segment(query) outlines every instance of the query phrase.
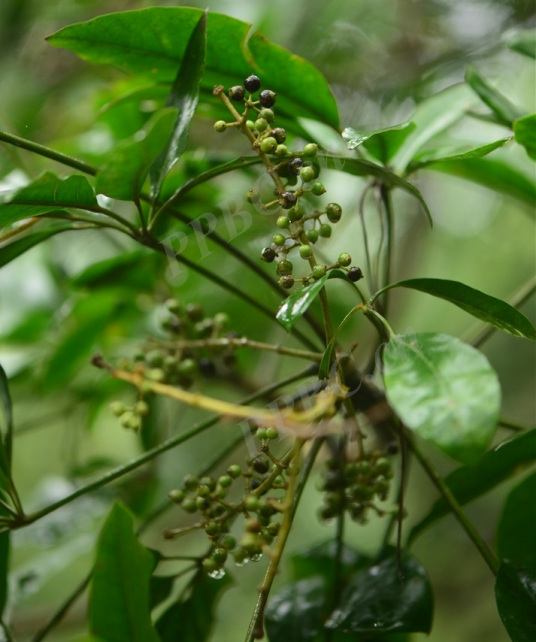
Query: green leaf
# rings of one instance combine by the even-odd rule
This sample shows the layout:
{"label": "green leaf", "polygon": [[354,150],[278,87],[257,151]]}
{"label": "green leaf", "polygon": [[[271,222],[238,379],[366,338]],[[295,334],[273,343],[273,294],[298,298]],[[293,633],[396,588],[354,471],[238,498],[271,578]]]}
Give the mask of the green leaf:
{"label": "green leaf", "polygon": [[511,141],[511,137],[506,137],[485,145],[462,150],[448,151],[444,149],[436,150],[427,150],[418,154],[410,164],[408,170],[411,172],[434,163],[443,162],[448,162],[464,160],[475,158],[480,158],[503,146],[507,143]]}
{"label": "green leaf", "polygon": [[363,305],[355,305],[346,315],[336,329],[332,338],[328,344],[325,350],[320,363],[318,375],[319,379],[327,379],[330,371],[334,350],[340,333],[355,313],[363,309]]}
{"label": "green leaf", "polygon": [[444,163],[435,163],[430,165],[430,169],[443,172],[463,178],[473,183],[477,183],[495,191],[502,195],[511,196],[528,205],[528,211],[534,218],[536,210],[536,186],[533,179],[507,163],[495,160],[474,158],[461,161],[452,161]]}
{"label": "green leaf", "polygon": [[497,532],[497,546],[498,554],[501,559],[507,559],[517,565],[530,571],[536,578],[536,472],[527,477],[510,492],[504,505]]}
{"label": "green leaf", "polygon": [[1,631],[3,615],[7,604],[9,593],[9,581],[8,583],[10,563],[9,565],[10,551],[10,531],[0,533],[0,631]]}
{"label": "green leaf", "polygon": [[33,217],[53,214],[68,217],[68,213],[63,210],[67,208],[73,208],[94,211],[100,211],[93,189],[86,178],[80,175],[72,175],[64,179],[51,172],[47,172],[16,192],[7,203],[0,204],[0,227],[5,227],[21,220]]}
{"label": "green leaf", "polygon": [[200,17],[189,39],[187,47],[168,99],[167,106],[176,108],[178,112],[171,136],[165,150],[156,160],[150,169],[151,193],[153,198],[158,197],[163,181],[184,151],[187,145],[190,124],[197,108],[201,80],[204,73],[206,52],[206,11]]}
{"label": "green leaf", "polygon": [[[207,19],[207,37],[206,70],[201,86],[202,90],[211,96],[215,85],[233,86],[239,83],[251,73],[258,73],[264,86],[278,92],[277,105],[279,115],[295,120],[297,115],[322,121],[337,129],[339,125],[337,106],[328,84],[320,72],[309,62],[270,42],[256,31],[247,38],[252,25],[221,14],[209,12]],[[84,59],[94,63],[111,64],[129,73],[147,76],[156,81],[171,83],[186,52],[187,44],[203,12],[199,9],[180,7],[152,7],[146,9],[107,14],[83,23],[68,26],[48,38],[50,44],[72,50]]]}
{"label": "green leaf", "polygon": [[44,231],[32,233],[25,236],[0,247],[0,268],[7,264],[33,247],[53,236],[64,231],[76,229],[75,224],[66,225],[64,224],[51,227]]}
{"label": "green leaf", "polygon": [[519,108],[497,90],[490,85],[473,67],[469,66],[466,70],[465,79],[467,83],[487,106],[490,108],[495,115],[499,123],[511,128],[514,121],[523,115]]}
{"label": "green leaf", "polygon": [[396,153],[407,137],[415,128],[415,123],[411,122],[406,122],[393,126],[371,131],[361,131],[347,126],[342,132],[342,136],[347,142],[348,149],[352,150],[362,145],[366,148],[369,153],[385,165],[387,165],[392,156]]}
{"label": "green leaf", "polygon": [[416,559],[408,555],[404,555],[399,566],[399,560],[395,554],[352,575],[348,585],[343,592],[340,602],[326,623],[326,628],[349,633],[357,633],[378,635],[383,633],[400,632],[430,632],[432,622],[433,602],[431,587],[424,569]]}
{"label": "green leaf", "polygon": [[513,642],[533,642],[536,638],[536,574],[519,567],[507,560],[503,560],[500,564],[496,579],[495,592],[499,614]]}
{"label": "green leaf", "polygon": [[434,95],[420,103],[411,118],[416,127],[407,137],[399,149],[391,159],[390,164],[396,173],[403,173],[409,164],[429,140],[459,120],[471,107],[475,102],[474,96],[465,85],[459,84],[448,88]]}
{"label": "green leaf", "polygon": [[[12,403],[9,388],[9,384],[7,376],[2,366],[0,364],[0,407],[1,411],[0,418],[0,449],[3,449],[8,466],[9,466],[11,461],[12,447],[13,421]],[[1,456],[0,463],[3,458]]]}
{"label": "green leaf", "polygon": [[[444,480],[460,505],[464,505],[483,495],[524,468],[536,462],[536,428],[502,443],[492,450],[487,452],[483,456],[476,464],[468,466],[461,466],[446,476]],[[443,517],[450,513],[450,508],[442,497],[436,501],[427,515],[413,527],[409,535],[408,542],[413,542],[424,530]]]}
{"label": "green leaf", "polygon": [[148,290],[153,291],[155,283],[155,276],[158,272],[159,257],[152,252],[144,250],[138,250],[125,253],[94,263],[73,278],[71,283],[76,287],[87,288],[93,290],[100,288],[110,288],[110,286],[118,286],[125,289],[142,290]]}
{"label": "green leaf", "polygon": [[227,574],[219,580],[210,578],[204,572],[200,571],[193,578],[190,588],[190,594],[187,599],[174,602],[158,619],[156,626],[161,642],[175,642],[179,640],[183,642],[204,642],[208,639],[213,626],[215,605],[221,591],[227,588],[233,583]]}
{"label": "green leaf", "polygon": [[521,30],[511,34],[505,39],[507,46],[511,49],[521,54],[532,58],[536,58],[536,29],[529,29],[525,30]]}
{"label": "green leaf", "polygon": [[[317,575],[322,575],[326,580],[328,587],[332,586],[335,579],[335,562],[338,551],[336,540],[328,540],[312,547],[312,548],[293,555],[290,561],[292,578],[296,581]],[[350,547],[343,544],[341,552],[340,561],[342,567],[345,571],[354,570],[368,565],[371,560],[367,557]]]}
{"label": "green leaf", "polygon": [[313,301],[317,296],[324,286],[328,278],[328,274],[324,274],[326,275],[310,284],[302,286],[288,297],[282,302],[276,315],[276,318],[287,331],[291,330],[297,320],[301,318]]}
{"label": "green leaf", "polygon": [[515,308],[505,302],[459,282],[440,279],[422,278],[405,280],[391,284],[382,289],[374,295],[371,301],[374,302],[384,291],[397,287],[403,287],[418,290],[449,301],[470,314],[498,328],[515,336],[536,340],[536,329],[526,317]]}
{"label": "green leaf", "polygon": [[383,376],[387,397],[390,404],[406,426],[454,458],[464,463],[472,463],[482,456],[494,433],[499,416],[500,404],[500,388],[497,376],[484,355],[470,346],[451,336],[437,333],[418,333],[393,336],[386,346],[383,354],[384,366]]}
{"label": "green leaf", "polygon": [[96,177],[96,192],[120,200],[137,200],[150,168],[164,148],[170,136],[176,117],[176,110],[172,108],[166,108],[155,113],[147,123],[145,127],[127,140],[123,141],[111,152],[108,162],[98,173]]}
{"label": "green leaf", "polygon": [[99,537],[89,599],[89,618],[90,632],[108,642],[159,642],[159,638],[151,623],[149,607],[149,580],[154,567],[154,560],[151,554],[139,541],[134,533],[133,517],[125,507],[116,502],[110,511]]}
{"label": "green leaf", "polygon": [[536,160],[536,114],[531,114],[517,119],[513,125],[515,140],[526,148],[527,153],[532,160]]}

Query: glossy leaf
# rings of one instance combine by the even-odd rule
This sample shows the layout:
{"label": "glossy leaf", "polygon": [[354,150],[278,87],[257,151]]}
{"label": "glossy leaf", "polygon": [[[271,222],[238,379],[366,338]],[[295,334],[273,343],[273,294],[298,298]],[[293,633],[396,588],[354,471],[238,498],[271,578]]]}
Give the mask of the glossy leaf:
{"label": "glossy leaf", "polygon": [[159,638],[151,622],[149,607],[149,580],[154,567],[154,560],[151,554],[139,541],[134,533],[133,517],[125,507],[116,503],[110,511],[99,537],[89,599],[89,621],[91,633],[109,642],[159,642]]}
{"label": "glossy leaf", "polygon": [[488,83],[474,68],[470,66],[466,69],[465,79],[468,84],[480,98],[492,111],[495,115],[499,123],[511,128],[514,121],[520,117],[522,113],[511,101]]}
{"label": "glossy leaf", "polygon": [[303,315],[324,286],[328,278],[328,274],[310,284],[305,285],[294,292],[282,302],[277,313],[276,318],[287,331],[290,331],[294,325]]}
{"label": "glossy leaf", "polygon": [[513,642],[533,642],[536,638],[536,574],[519,567],[507,560],[503,560],[500,564],[496,579],[495,592],[499,614]]}
{"label": "glossy leaf", "polygon": [[513,125],[515,140],[526,148],[527,153],[532,160],[536,160],[536,114],[532,114],[523,117],[516,120]]}
{"label": "glossy leaf", "polygon": [[511,562],[530,571],[536,578],[536,472],[527,477],[510,492],[504,505],[497,532],[497,546],[498,554],[501,559],[507,559]]}
{"label": "glossy leaf", "polygon": [[510,136],[484,145],[467,149],[457,150],[448,150],[443,149],[437,150],[428,150],[417,155],[414,160],[410,164],[409,171],[413,171],[432,164],[442,162],[444,163],[483,157],[511,141]]}
{"label": "glossy leaf", "polygon": [[108,161],[96,176],[95,192],[120,200],[137,200],[151,167],[166,145],[171,133],[176,117],[176,109],[168,108],[159,111],[151,118],[143,129],[132,137],[120,143],[111,153]]}
{"label": "glossy leaf", "polygon": [[383,378],[389,403],[407,427],[454,458],[464,463],[473,463],[484,453],[495,431],[499,415],[501,395],[497,375],[483,354],[452,336],[436,333],[419,333],[393,336],[386,346],[383,354],[384,366]]}
{"label": "glossy leaf", "polygon": [[7,264],[30,249],[51,237],[61,232],[69,230],[75,229],[75,224],[69,225],[59,225],[40,232],[34,232],[0,247],[0,268]]}
{"label": "glossy leaf", "polygon": [[432,622],[433,606],[432,592],[425,570],[415,558],[406,555],[402,558],[400,566],[396,555],[392,555],[384,560],[354,574],[350,577],[349,582],[342,595],[338,607],[334,610],[326,624],[326,628],[349,633],[357,633],[378,635],[383,633],[400,632],[430,632]]}
{"label": "glossy leaf", "polygon": [[536,59],[536,29],[528,29],[515,32],[509,35],[506,39],[506,43],[509,48],[523,55]]}
{"label": "glossy leaf", "polygon": [[509,196],[514,197],[528,206],[528,211],[532,217],[535,217],[536,209],[536,187],[533,178],[523,173],[519,170],[505,162],[486,158],[474,158],[461,161],[452,161],[444,163],[437,162],[429,166],[430,169],[457,176],[495,191],[502,196]]}
{"label": "glossy leaf", "polygon": [[451,302],[465,311],[479,319],[515,336],[536,340],[536,329],[528,319],[515,308],[505,302],[459,282],[440,279],[421,278],[401,281],[387,286],[374,295],[372,301],[376,300],[386,290],[397,287],[403,287],[421,291]]}
{"label": "glossy leaf", "polygon": [[[283,116],[294,118],[298,115],[317,119],[337,129],[339,124],[336,103],[324,77],[312,64],[267,40],[256,31],[247,38],[252,25],[221,14],[209,12],[207,19],[207,38],[206,71],[202,81],[202,90],[211,95],[215,85],[221,84],[227,87],[238,84],[251,73],[258,73],[264,86],[278,93],[278,112]],[[69,26],[47,38],[51,44],[72,50],[84,59],[94,63],[111,64],[129,73],[147,76],[156,81],[172,82],[183,58],[192,33],[203,12],[199,9],[180,7],[152,7],[146,9],[107,14],[83,23]]]}
{"label": "glossy leaf", "polygon": [[414,122],[406,122],[397,125],[372,131],[362,131],[349,127],[345,128],[342,133],[342,137],[346,140],[348,149],[353,150],[363,145],[370,154],[386,165],[403,143],[406,138],[415,128]]}
{"label": "glossy leaf", "polygon": [[[462,466],[447,475],[444,480],[460,505],[468,503],[488,492],[515,474],[536,462],[536,428],[509,440],[504,442],[485,454],[476,464],[468,466]],[[413,542],[422,532],[438,520],[450,513],[450,509],[445,500],[441,498],[436,501],[427,515],[412,528],[409,537],[409,542]]]}
{"label": "glossy leaf", "polygon": [[407,137],[401,146],[391,159],[390,164],[396,173],[403,173],[409,164],[429,140],[459,120],[476,102],[472,93],[464,84],[455,85],[428,98],[419,104],[411,118],[416,127]]}
{"label": "glossy leaf", "polygon": [[167,106],[177,108],[178,114],[174,124],[172,133],[165,150],[156,160],[150,170],[151,193],[154,198],[159,195],[163,181],[184,151],[187,145],[190,124],[197,107],[201,80],[204,73],[206,52],[206,23],[207,14],[203,13],[199,19],[191,35],[168,99]]}
{"label": "glossy leaf", "polygon": [[51,214],[69,216],[65,209],[73,208],[94,211],[100,211],[93,189],[84,176],[74,174],[64,179],[51,172],[46,172],[28,185],[20,189],[5,203],[0,204],[0,227],[7,226],[24,219]]}
{"label": "glossy leaf", "polygon": [[190,593],[188,599],[176,601],[165,610],[156,623],[156,628],[161,642],[175,642],[179,640],[183,642],[205,642],[209,637],[213,626],[215,605],[220,593],[233,583],[227,574],[219,580],[208,577],[204,572],[200,571],[194,577],[190,589]]}

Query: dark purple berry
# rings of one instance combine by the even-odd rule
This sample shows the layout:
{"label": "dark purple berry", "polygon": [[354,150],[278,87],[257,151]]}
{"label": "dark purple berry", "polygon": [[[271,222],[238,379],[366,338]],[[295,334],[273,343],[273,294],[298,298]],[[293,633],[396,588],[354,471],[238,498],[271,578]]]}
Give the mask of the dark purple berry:
{"label": "dark purple berry", "polygon": [[248,76],[244,81],[244,85],[247,91],[251,93],[258,91],[261,86],[261,82],[257,75],[253,75]]}
{"label": "dark purple berry", "polygon": [[288,167],[290,172],[295,175],[298,175],[304,164],[303,160],[300,158],[294,158],[288,163]]}
{"label": "dark purple berry", "polygon": [[297,198],[294,193],[289,191],[285,191],[280,195],[278,200],[280,204],[283,209],[289,209],[296,204]]}
{"label": "dark purple berry", "polygon": [[355,267],[351,267],[348,271],[348,276],[349,280],[353,282],[357,282],[359,280],[363,277],[363,274],[361,268],[354,266]]}
{"label": "dark purple berry", "polygon": [[262,106],[267,108],[271,108],[275,104],[276,98],[276,93],[270,90],[263,90],[259,96],[259,100]]}
{"label": "dark purple berry", "polygon": [[270,248],[272,247],[267,247],[262,250],[261,255],[262,260],[266,262],[270,263],[274,261],[277,255],[277,254],[274,249]]}
{"label": "dark purple berry", "polygon": [[271,135],[275,138],[278,143],[281,144],[285,142],[286,138],[286,131],[284,128],[278,127],[276,128],[275,128],[271,131]]}
{"label": "dark purple berry", "polygon": [[263,474],[269,471],[269,464],[267,460],[259,457],[254,460],[252,466],[254,470],[258,473]]}
{"label": "dark purple berry", "polygon": [[237,85],[238,86],[234,86],[229,89],[229,98],[234,101],[236,102],[240,102],[244,99],[245,93],[244,87]]}

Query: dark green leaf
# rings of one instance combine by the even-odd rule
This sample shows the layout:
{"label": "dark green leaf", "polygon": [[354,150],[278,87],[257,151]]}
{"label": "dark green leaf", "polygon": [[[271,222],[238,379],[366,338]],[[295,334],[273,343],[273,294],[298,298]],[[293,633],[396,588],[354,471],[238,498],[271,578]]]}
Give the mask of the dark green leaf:
{"label": "dark green leaf", "polygon": [[121,200],[137,200],[151,166],[162,151],[169,139],[176,116],[176,110],[172,108],[166,108],[154,114],[142,130],[130,138],[122,142],[111,152],[108,162],[98,173],[96,177],[96,192]]}
{"label": "dark green leaf", "polygon": [[61,232],[69,230],[75,229],[75,224],[69,225],[60,225],[52,227],[44,231],[32,233],[6,244],[0,248],[0,268],[7,264],[33,247],[39,244],[49,238]]}
{"label": "dark green leaf", "polygon": [[536,160],[536,114],[531,114],[518,119],[513,124],[515,139],[518,143],[524,146],[530,158]]}
{"label": "dark green leaf", "polygon": [[388,400],[405,425],[416,432],[420,437],[432,443],[455,459],[467,463],[474,463],[485,451],[495,431],[499,416],[501,396],[499,382],[496,374],[483,354],[452,336],[436,333],[418,333],[391,337],[383,353],[384,365],[383,377]]}
{"label": "dark green leaf", "polygon": [[[238,84],[251,73],[259,74],[264,87],[278,92],[278,114],[295,119],[297,115],[316,119],[338,128],[339,123],[336,103],[324,77],[312,64],[267,40],[256,31],[248,38],[251,25],[224,15],[210,12],[207,19],[207,38],[206,71],[202,81],[202,90],[211,95],[215,85],[231,86]],[[185,52],[192,33],[203,12],[199,9],[180,7],[152,7],[145,9],[104,15],[84,23],[69,26],[47,38],[51,44],[75,51],[80,57],[95,63],[111,64],[130,73],[140,74],[162,82],[172,82]]]}
{"label": "dark green leaf", "polygon": [[0,227],[4,227],[21,220],[41,215],[54,214],[69,216],[67,212],[63,211],[66,207],[94,211],[100,211],[93,189],[86,178],[80,175],[72,175],[64,179],[51,172],[47,172],[16,192],[7,203],[0,204]]}
{"label": "dark green leaf", "polygon": [[407,555],[403,556],[400,566],[396,554],[352,575],[343,593],[338,607],[334,610],[326,624],[327,628],[349,633],[380,634],[394,632],[430,632],[433,612],[433,600],[431,588],[424,569],[416,559]]}
{"label": "dark green leaf", "polygon": [[493,112],[500,123],[510,128],[515,120],[522,116],[522,112],[508,99],[497,90],[490,85],[474,68],[470,66],[466,69],[465,79],[468,84],[480,98]]}
{"label": "dark green leaf", "polygon": [[177,108],[178,112],[171,137],[164,151],[156,160],[150,170],[151,193],[154,198],[158,197],[163,181],[182,154],[186,148],[190,124],[197,107],[201,80],[204,73],[206,52],[206,11],[200,17],[189,40],[169,97],[166,106]]}
{"label": "dark green leaf", "polygon": [[536,207],[536,186],[532,177],[526,175],[512,166],[504,162],[490,159],[482,159],[475,158],[461,161],[452,161],[445,163],[435,163],[430,165],[430,169],[454,175],[465,179],[473,183],[477,183],[495,191],[502,195],[511,196],[528,205],[531,216],[535,217]]}
{"label": "dark green leaf", "polygon": [[158,576],[152,575],[150,582],[150,609],[151,609],[163,602],[169,597],[173,589],[176,578],[175,576]]}
{"label": "dark green leaf", "polygon": [[[448,475],[444,480],[461,506],[483,495],[504,481],[524,468],[536,462],[536,428],[501,444],[485,454],[475,465],[459,467]],[[450,513],[450,508],[442,498],[436,501],[427,515],[413,527],[409,537],[410,543],[427,528],[435,522]]]}
{"label": "dark green leaf", "polygon": [[516,309],[505,302],[459,282],[447,280],[423,278],[404,280],[387,286],[374,295],[372,301],[376,300],[386,290],[396,287],[403,287],[418,290],[446,300],[454,304],[470,314],[494,326],[515,336],[536,340],[536,329],[526,317]]}
{"label": "dark green leaf", "polygon": [[420,103],[411,118],[416,127],[407,137],[389,163],[397,174],[403,173],[409,164],[429,140],[459,120],[471,107],[475,102],[474,96],[465,85],[459,84],[448,88],[434,95]]}
{"label": "dark green leaf", "polygon": [[339,334],[356,312],[363,309],[361,305],[357,305],[348,312],[334,332],[334,335],[327,346],[320,363],[318,375],[320,379],[324,379],[328,378],[333,357],[333,352],[337,343]]}
{"label": "dark green leaf", "polygon": [[343,138],[347,141],[348,149],[352,150],[362,145],[366,148],[369,153],[385,165],[388,163],[392,156],[396,153],[407,137],[415,128],[414,122],[406,122],[394,126],[372,131],[360,131],[350,127],[345,128],[342,133]]}
{"label": "dark green leaf", "polygon": [[8,580],[10,564],[9,565],[10,549],[10,534],[9,531],[0,533],[0,630],[1,632],[2,619],[6,606],[8,600],[9,590]]}
{"label": "dark green leaf", "polygon": [[536,577],[536,472],[527,477],[510,492],[504,505],[497,532],[497,546],[498,554],[501,559],[507,559],[511,562],[528,570]]}
{"label": "dark green leaf", "polygon": [[324,286],[328,278],[328,273],[321,278],[308,285],[304,285],[284,300],[280,306],[276,316],[277,319],[287,331],[291,330],[296,321],[300,319],[317,296]]}
{"label": "dark green leaf", "polygon": [[215,604],[221,591],[229,587],[232,581],[227,574],[219,580],[210,578],[201,570],[194,576],[190,590],[190,596],[185,600],[179,600],[172,604],[161,616],[157,621],[156,626],[161,642],[204,642],[208,639],[213,625]]}
{"label": "dark green leaf", "polygon": [[[316,575],[322,575],[326,580],[329,587],[333,584],[335,568],[335,561],[337,553],[337,545],[335,540],[329,540],[304,551],[296,554],[292,556],[290,561],[292,578],[296,581]],[[342,548],[341,559],[342,568],[346,570],[355,570],[366,565],[370,562],[369,558],[349,547],[344,545]]]}
{"label": "dark green leaf", "polygon": [[134,533],[133,517],[126,508],[116,503],[112,508],[99,537],[89,599],[89,621],[91,633],[109,642],[159,642],[158,636],[151,623],[149,607],[149,580],[154,567],[154,559],[150,552],[139,542]]}
{"label": "dark green leaf", "polygon": [[27,345],[42,340],[49,329],[53,312],[52,308],[37,308],[30,311],[21,319],[19,324],[12,328],[5,334],[1,335],[1,338],[9,343]]}
{"label": "dark green leaf", "polygon": [[5,454],[6,461],[9,467],[11,460],[13,425],[13,418],[11,397],[10,395],[8,378],[2,366],[0,364],[0,407],[1,411],[0,418],[0,444]]}
{"label": "dark green leaf", "polygon": [[414,160],[410,164],[408,171],[413,171],[432,164],[442,162],[450,162],[482,157],[503,146],[507,143],[511,141],[511,137],[506,137],[485,145],[458,150],[448,150],[444,149],[434,150],[428,150],[417,155]]}
{"label": "dark green leaf", "polygon": [[94,263],[72,279],[73,286],[88,288],[93,290],[97,288],[108,288],[116,286],[127,289],[142,290],[153,290],[155,282],[155,275],[157,274],[159,257],[148,251],[142,250],[125,253]]}
{"label": "dark green leaf", "polygon": [[533,642],[536,638],[536,574],[519,567],[507,560],[502,560],[496,579],[495,591],[498,610],[504,625],[508,632],[513,642]]}
{"label": "dark green leaf", "polygon": [[422,195],[418,189],[408,181],[389,170],[379,165],[365,160],[345,157],[340,157],[329,155],[319,156],[320,164],[328,169],[334,169],[357,176],[373,176],[377,178],[386,186],[399,188],[416,198],[420,202],[429,221],[432,225],[432,218],[428,207]]}
{"label": "dark green leaf", "polygon": [[509,48],[528,57],[536,58],[536,29],[526,29],[528,30],[523,30],[513,33],[506,38],[506,43]]}

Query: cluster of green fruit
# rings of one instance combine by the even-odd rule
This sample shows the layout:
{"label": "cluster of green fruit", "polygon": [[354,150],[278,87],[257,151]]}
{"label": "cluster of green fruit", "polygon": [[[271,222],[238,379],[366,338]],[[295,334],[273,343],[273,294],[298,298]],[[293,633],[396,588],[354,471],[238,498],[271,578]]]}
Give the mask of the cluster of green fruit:
{"label": "cluster of green fruit", "polygon": [[[297,152],[290,151],[285,143],[288,134],[284,128],[276,126],[273,108],[276,101],[276,93],[268,89],[261,91],[257,100],[253,96],[261,89],[261,81],[256,75],[250,75],[242,85],[231,87],[226,97],[222,86],[215,87],[214,93],[220,96],[235,118],[234,122],[218,121],[214,125],[216,132],[223,132],[232,127],[238,127],[249,137],[253,148],[260,156],[275,185],[274,198],[262,203],[260,194],[254,189],[248,191],[247,200],[264,210],[273,209],[279,212],[275,223],[280,230],[273,237],[271,246],[262,249],[261,258],[270,264],[277,259],[276,270],[281,288],[290,289],[296,282],[307,283],[324,277],[329,270],[337,268],[345,271],[349,280],[354,282],[363,277],[360,267],[351,266],[352,260],[348,253],[341,253],[333,264],[318,263],[313,248],[320,237],[329,238],[332,233],[332,226],[341,220],[343,208],[337,203],[330,203],[321,209],[314,207],[307,209],[311,197],[321,197],[326,191],[324,185],[317,181],[320,171],[320,165],[317,158],[318,146],[314,143],[306,143],[302,150]],[[293,275],[294,266],[287,256],[296,249],[300,258],[308,263],[310,271],[300,278]],[[232,103],[243,103],[244,111],[238,114]]]}
{"label": "cluster of green fruit", "polygon": [[324,491],[324,505],[320,510],[321,519],[330,520],[346,511],[353,520],[360,523],[366,523],[368,514],[371,508],[378,516],[387,513],[376,505],[376,501],[384,502],[387,498],[390,490],[390,482],[393,476],[392,463],[387,456],[387,452],[376,450],[369,453],[364,453],[358,461],[340,461],[333,459],[327,461],[326,468],[320,483],[320,490]]}
{"label": "cluster of green fruit", "polygon": [[[197,514],[199,518],[194,526],[204,531],[210,540],[210,553],[202,560],[202,567],[211,577],[220,578],[224,573],[223,567],[230,556],[236,565],[241,566],[250,561],[258,561],[277,536],[280,526],[277,516],[282,512],[282,496],[287,486],[285,470],[266,455],[261,454],[248,460],[246,471],[237,464],[230,465],[225,473],[217,478],[206,476],[200,478],[191,474],[185,475],[181,488],[170,491],[169,498],[187,513]],[[242,535],[237,538],[230,533],[231,527],[239,515],[244,517],[244,527]],[[239,478],[242,482],[240,496],[237,500],[229,499],[228,495],[233,491],[233,484]],[[184,529],[170,529],[163,534],[172,539]]]}

